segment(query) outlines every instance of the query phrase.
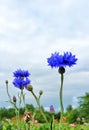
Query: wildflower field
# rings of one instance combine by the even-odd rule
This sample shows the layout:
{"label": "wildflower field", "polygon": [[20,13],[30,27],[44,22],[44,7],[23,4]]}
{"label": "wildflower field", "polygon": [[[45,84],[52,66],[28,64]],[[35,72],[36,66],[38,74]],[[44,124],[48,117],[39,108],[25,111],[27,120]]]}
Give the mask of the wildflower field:
{"label": "wildflower field", "polygon": [[[20,130],[52,130],[50,129],[55,130],[59,130],[59,125],[58,124],[54,124],[53,128],[50,127],[49,129],[49,124],[43,124],[45,123],[41,124],[37,123],[38,124],[28,124],[30,125],[26,128],[24,125],[24,122],[19,122]],[[65,123],[64,128],[63,130],[89,130],[89,126],[81,125],[67,124],[66,125]],[[0,126],[0,130],[17,130],[17,126],[16,126],[15,122],[11,121],[7,122],[2,122],[2,126]]]}
{"label": "wildflower field", "polygon": [[[55,110],[53,105],[50,105],[49,108],[49,112],[45,111],[41,104],[40,100],[43,95],[43,91],[41,89],[38,93],[38,94],[34,92],[34,88],[31,83],[30,76],[30,74],[28,70],[17,69],[14,73],[13,71],[13,76],[14,78],[12,84],[13,82],[14,87],[18,88],[21,91],[18,93],[18,97],[17,98],[14,94],[12,98],[9,91],[9,82],[7,79],[5,82],[6,86],[6,90],[8,97],[8,99],[12,106],[12,108],[8,109],[8,110],[4,108],[5,109],[0,109],[0,116],[1,114],[0,121],[0,130],[89,130],[89,93],[86,93],[84,96],[80,97],[79,98],[79,107],[74,109],[70,104],[66,109],[66,111],[64,111],[64,106],[62,101],[63,96],[62,95],[63,91],[64,75],[66,71],[66,66],[70,67],[76,64],[77,60],[78,60],[74,54],[73,56],[71,52],[64,52],[64,54],[63,55],[58,53],[59,52],[55,52],[55,53],[50,56],[52,57],[47,58],[48,67],[49,66],[51,66],[51,68],[58,68],[58,73],[60,76],[60,86],[59,93],[60,109],[58,113],[55,113]],[[25,100],[25,96],[24,89],[25,89],[33,96],[35,101],[36,101],[37,106],[35,109],[33,105],[27,104],[26,104]],[[23,107],[20,106],[23,104]]]}

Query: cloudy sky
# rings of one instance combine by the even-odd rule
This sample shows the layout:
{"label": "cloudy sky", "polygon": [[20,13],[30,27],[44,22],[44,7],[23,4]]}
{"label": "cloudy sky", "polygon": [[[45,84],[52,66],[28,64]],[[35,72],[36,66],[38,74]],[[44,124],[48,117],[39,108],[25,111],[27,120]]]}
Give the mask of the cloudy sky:
{"label": "cloudy sky", "polygon": [[[89,92],[89,0],[0,0],[0,87],[1,85],[0,94],[0,107],[8,107],[11,105],[7,102],[8,98],[6,91],[5,80],[9,80],[9,91],[12,96],[18,94],[19,90],[13,86],[12,82],[13,80],[13,72],[19,68],[30,71],[30,75],[31,83],[34,87],[34,91],[38,94],[39,90],[43,90],[43,94],[41,99],[41,103],[47,111],[52,103],[54,106],[55,110],[60,110],[59,99],[60,76],[57,69],[52,69],[48,66],[47,62],[47,58],[51,56],[51,53],[54,53],[56,51],[62,53],[68,51],[72,52],[78,59],[77,64],[71,68],[67,67],[66,72],[64,78],[63,99],[64,107],[70,104],[76,107],[77,103],[77,97],[85,94],[85,92]],[[25,90],[26,96],[26,101],[27,103],[35,105],[35,101],[33,97],[30,93]]]}

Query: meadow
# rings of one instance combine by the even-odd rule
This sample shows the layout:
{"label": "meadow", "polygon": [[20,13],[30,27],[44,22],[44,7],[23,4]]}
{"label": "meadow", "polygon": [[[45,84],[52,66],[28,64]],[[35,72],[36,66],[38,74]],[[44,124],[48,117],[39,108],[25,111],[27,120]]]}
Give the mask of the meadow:
{"label": "meadow", "polygon": [[[20,129],[18,130],[59,130],[59,124],[57,123],[56,122],[52,128],[50,127],[49,129],[49,124],[42,123],[40,124],[41,123],[31,124],[33,123],[29,124],[26,128],[24,122],[22,121],[19,122]],[[68,124],[64,124],[64,128],[61,130],[89,130],[89,125],[85,126],[86,125],[80,125]],[[17,130],[17,127],[15,122],[13,121],[9,121],[3,122],[2,120],[2,128],[0,125],[0,130]]]}
{"label": "meadow", "polygon": [[[52,67],[50,68],[58,68],[58,72],[60,75],[60,86],[59,93],[60,107],[60,111],[57,113],[55,113],[55,110],[53,105],[50,105],[49,110],[49,112],[45,111],[41,104],[40,99],[43,94],[43,92],[42,90],[38,91],[38,94],[34,92],[34,88],[31,83],[31,80],[29,79],[30,73],[29,74],[28,70],[23,70],[19,69],[14,72],[13,73],[14,80],[13,81],[13,85],[20,90],[17,97],[15,95],[12,97],[9,92],[9,84],[8,80],[5,81],[6,85],[6,90],[8,97],[9,101],[13,107],[13,108],[7,110],[2,108],[0,111],[1,116],[0,119],[1,119],[0,124],[0,130],[89,130],[89,93],[85,93],[85,95],[77,98],[79,98],[79,104],[77,108],[73,108],[72,105],[68,105],[67,109],[66,107],[66,112],[64,111],[62,95],[63,91],[63,89],[64,75],[66,70],[66,66],[70,67],[76,64],[76,62],[78,59],[70,52],[66,52],[62,55],[57,52],[53,53],[55,54],[51,54],[51,57],[47,58],[48,65]],[[25,89],[31,94],[32,94],[36,102],[36,108],[34,108],[31,104],[30,106],[26,104],[25,100],[25,96],[24,89]],[[21,107],[22,103],[24,107],[22,109]]]}

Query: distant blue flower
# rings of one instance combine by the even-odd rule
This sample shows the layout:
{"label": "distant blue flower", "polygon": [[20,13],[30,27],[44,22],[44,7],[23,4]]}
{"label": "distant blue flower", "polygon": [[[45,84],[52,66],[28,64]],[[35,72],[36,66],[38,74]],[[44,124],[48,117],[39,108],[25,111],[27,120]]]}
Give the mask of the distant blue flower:
{"label": "distant blue flower", "polygon": [[18,70],[13,73],[15,78],[13,82],[14,86],[18,88],[23,89],[24,87],[27,88],[27,85],[30,84],[30,80],[28,78],[30,74],[28,71],[25,71],[20,69]]}
{"label": "distant blue flower", "polygon": [[77,58],[76,59],[74,54],[73,56],[71,52],[64,52],[64,54],[63,55],[59,55],[59,53],[58,52],[54,52],[56,53],[52,54],[50,58],[47,58],[48,65],[52,67],[52,68],[55,67],[64,67],[69,66],[70,67],[75,64],[76,64]]}

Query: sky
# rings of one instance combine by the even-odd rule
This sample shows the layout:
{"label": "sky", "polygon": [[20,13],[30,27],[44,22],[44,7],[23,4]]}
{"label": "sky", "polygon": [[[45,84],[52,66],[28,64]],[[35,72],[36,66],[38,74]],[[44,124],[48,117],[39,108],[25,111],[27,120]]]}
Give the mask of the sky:
{"label": "sky", "polygon": [[[43,89],[43,94],[41,98],[41,104],[45,110],[49,110],[49,105],[54,105],[55,111],[60,111],[59,88],[60,90],[60,76],[56,67],[52,69],[49,65],[48,67],[47,58],[51,56],[52,53],[57,52],[62,54],[67,51],[70,52],[78,58],[77,64],[72,67],[66,67],[66,71],[64,77],[63,96],[63,100],[64,108],[71,104],[75,109],[78,105],[78,101],[77,97],[83,95],[87,92],[89,92],[89,0],[0,0],[0,88],[1,86],[0,93],[0,107],[4,107],[8,108],[12,105],[8,102],[8,97],[6,91],[5,79],[9,81],[9,92],[12,98],[14,94],[16,97],[20,91],[18,88],[14,87],[12,83],[14,78],[12,73],[18,69],[27,70],[31,73],[30,78],[34,91],[38,95],[39,91]],[[36,106],[36,102],[31,93],[26,90],[23,91],[26,93],[26,103]]]}

